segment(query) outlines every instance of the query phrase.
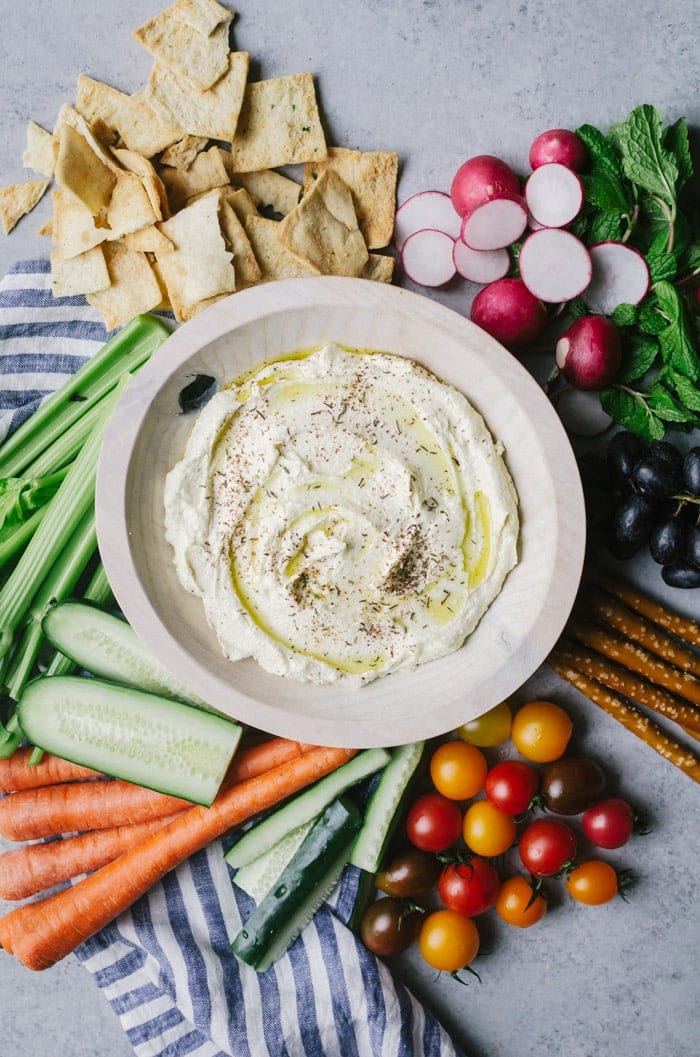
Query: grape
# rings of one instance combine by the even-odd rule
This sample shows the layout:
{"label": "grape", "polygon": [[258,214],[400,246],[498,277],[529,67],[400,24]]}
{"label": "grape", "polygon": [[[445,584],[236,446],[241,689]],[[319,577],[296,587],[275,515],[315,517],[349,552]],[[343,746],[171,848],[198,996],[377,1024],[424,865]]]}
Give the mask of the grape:
{"label": "grape", "polygon": [[687,533],[686,552],[687,558],[696,568],[700,569],[700,526],[696,524],[691,526]]}
{"label": "grape", "polygon": [[694,496],[700,496],[700,447],[694,447],[686,453],[683,464],[683,473],[686,489]]}
{"label": "grape", "polygon": [[621,431],[614,435],[608,446],[607,453],[608,464],[615,473],[622,477],[629,477],[636,463],[642,459],[648,450],[646,442],[637,435],[628,431]]}
{"label": "grape", "polygon": [[662,577],[665,583],[670,586],[685,589],[691,589],[700,587],[700,569],[689,562],[683,561],[679,561],[662,567]]}
{"label": "grape", "polygon": [[680,468],[663,458],[650,456],[636,463],[632,473],[632,480],[638,491],[648,496],[665,497],[676,494],[682,487],[683,480]]}
{"label": "grape", "polygon": [[[657,510],[657,505],[652,498],[639,494],[634,494],[622,502],[615,511],[612,526],[612,536],[614,544],[621,545],[623,551],[635,548],[628,553],[633,553],[647,537],[653,524]],[[623,556],[618,549],[618,556]]]}
{"label": "grape", "polygon": [[657,458],[664,459],[680,469],[683,462],[683,456],[679,449],[668,441],[658,440],[652,442],[649,447],[649,455]]}
{"label": "grape", "polygon": [[649,549],[652,559],[660,565],[664,565],[675,562],[684,556],[686,540],[686,527],[682,521],[675,517],[670,517],[654,524],[649,539]]}

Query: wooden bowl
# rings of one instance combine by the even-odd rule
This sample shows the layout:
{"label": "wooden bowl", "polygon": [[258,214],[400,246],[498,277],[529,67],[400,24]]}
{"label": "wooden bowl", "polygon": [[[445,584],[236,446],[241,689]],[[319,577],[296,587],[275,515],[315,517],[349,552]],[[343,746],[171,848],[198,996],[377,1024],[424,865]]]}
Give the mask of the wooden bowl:
{"label": "wooden bowl", "polygon": [[[234,294],[179,327],[140,372],[117,406],[104,441],[98,474],[96,503],[99,546],[109,580],[124,615],[156,657],[217,710],[264,731],[313,743],[357,747],[395,745],[439,735],[486,711],[515,691],[543,662],[568,618],[580,579],[585,544],[585,516],[579,476],[569,441],[545,394],[516,358],[465,318],[418,294],[368,280],[321,277],[275,282]],[[458,651],[405,673],[391,674],[359,689],[311,685],[267,673],[253,660],[227,661],[205,619],[202,603],[179,584],[163,528],[163,486],[166,473],[181,456],[194,418],[179,412],[178,395],[196,373],[212,375],[222,383],[231,381],[261,361],[328,341],[412,357],[464,392],[505,448],[505,457],[519,496],[521,524],[519,563],[473,634]]]}

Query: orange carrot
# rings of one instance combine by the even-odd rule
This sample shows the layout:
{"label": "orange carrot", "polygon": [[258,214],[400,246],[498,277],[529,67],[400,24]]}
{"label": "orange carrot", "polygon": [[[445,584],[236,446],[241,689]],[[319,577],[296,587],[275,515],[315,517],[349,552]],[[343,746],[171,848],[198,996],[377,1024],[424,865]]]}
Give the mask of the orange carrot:
{"label": "orange carrot", "polygon": [[39,893],[54,885],[103,866],[169,823],[177,816],[172,815],[150,821],[88,832],[61,840],[29,844],[0,854],[0,898],[7,900],[20,900]]}
{"label": "orange carrot", "polygon": [[97,777],[98,772],[67,761],[50,754],[45,754],[37,765],[32,765],[28,762],[34,747],[18,748],[13,755],[6,759],[0,759],[0,794],[76,780],[83,780]]}
{"label": "orange carrot", "polygon": [[33,970],[48,968],[67,955],[148,891],[152,885],[190,856],[228,831],[306,787],[352,758],[356,750],[320,747],[312,750],[259,776],[233,786],[219,794],[210,808],[195,806],[138,845],[68,889],[14,909],[0,919],[0,944],[7,951],[16,955],[22,964]]}
{"label": "orange carrot", "polygon": [[232,761],[226,780],[227,784],[244,781],[291,760],[312,748],[313,746],[282,738],[268,738],[267,740],[239,749]]}

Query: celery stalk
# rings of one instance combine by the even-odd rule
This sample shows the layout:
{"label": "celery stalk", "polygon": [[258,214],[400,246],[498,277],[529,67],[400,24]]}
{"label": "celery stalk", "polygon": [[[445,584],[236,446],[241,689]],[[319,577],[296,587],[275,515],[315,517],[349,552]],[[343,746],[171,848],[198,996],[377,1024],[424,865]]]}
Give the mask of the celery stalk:
{"label": "celery stalk", "polygon": [[38,477],[55,472],[70,463],[76,456],[99,418],[101,405],[99,401],[94,404],[76,421],[69,427],[27,467],[25,476]]}
{"label": "celery stalk", "polygon": [[143,364],[171,332],[164,321],[149,315],[140,315],[126,325],[99,350],[62,386],[42,403],[38,409],[0,446],[0,477],[17,476],[114,387],[125,372],[133,371]]}
{"label": "celery stalk", "polygon": [[0,569],[21,549],[27,544],[43,519],[48,509],[48,504],[37,510],[26,520],[14,528],[12,532],[0,534]]}

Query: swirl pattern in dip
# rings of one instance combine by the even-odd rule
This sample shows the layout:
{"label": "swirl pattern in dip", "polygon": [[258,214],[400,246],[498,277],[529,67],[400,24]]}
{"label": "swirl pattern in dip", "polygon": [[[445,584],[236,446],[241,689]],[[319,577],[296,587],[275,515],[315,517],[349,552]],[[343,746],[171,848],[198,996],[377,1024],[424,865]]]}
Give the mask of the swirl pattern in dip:
{"label": "swirl pattern in dip", "polygon": [[343,680],[357,685],[459,649],[500,590],[508,571],[516,564],[518,531],[517,497],[500,451],[481,417],[462,394],[410,359],[384,353],[352,350],[330,345],[265,364],[215,395],[197,419],[181,461],[168,474],[165,487],[166,537],[174,549],[177,574],[185,587],[202,598],[207,617],[228,659],[253,657],[270,672],[319,683]]}

